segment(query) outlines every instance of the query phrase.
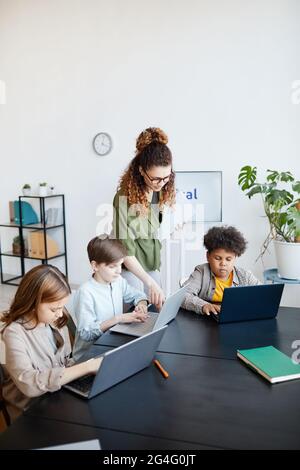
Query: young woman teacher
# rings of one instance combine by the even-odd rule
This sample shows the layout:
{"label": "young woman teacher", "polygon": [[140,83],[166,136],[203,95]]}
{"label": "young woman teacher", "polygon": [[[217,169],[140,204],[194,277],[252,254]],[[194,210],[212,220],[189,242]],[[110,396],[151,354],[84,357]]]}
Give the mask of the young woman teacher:
{"label": "young woman teacher", "polygon": [[168,141],[167,135],[160,128],[147,128],[138,137],[136,143],[136,154],[120,179],[117,193],[114,198],[114,214],[113,229],[115,237],[120,239],[127,249],[127,255],[124,260],[124,268],[122,274],[130,284],[138,289],[143,290],[148,294],[150,302],[160,308],[164,300],[164,294],[161,287],[160,271],[161,261],[161,244],[158,238],[158,231],[163,217],[164,207],[175,205],[175,175],[172,168],[172,154],[167,145]]}

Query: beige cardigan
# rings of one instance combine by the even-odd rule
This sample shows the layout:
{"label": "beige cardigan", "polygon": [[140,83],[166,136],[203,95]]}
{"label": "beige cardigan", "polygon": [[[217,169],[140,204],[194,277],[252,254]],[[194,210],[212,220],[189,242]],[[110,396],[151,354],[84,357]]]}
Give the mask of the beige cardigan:
{"label": "beige cardigan", "polygon": [[47,392],[53,392],[61,389],[61,379],[65,367],[72,364],[70,357],[71,351],[71,346],[67,326],[60,329],[53,327],[52,328],[58,348],[56,354],[49,338],[49,333],[44,325],[39,325],[35,328],[30,330],[18,322],[14,322],[6,328],[2,334],[5,347],[5,357],[2,366],[4,370],[5,380],[3,386],[3,396],[6,402],[9,413],[12,419],[14,419],[31,404],[33,398],[41,395]]}

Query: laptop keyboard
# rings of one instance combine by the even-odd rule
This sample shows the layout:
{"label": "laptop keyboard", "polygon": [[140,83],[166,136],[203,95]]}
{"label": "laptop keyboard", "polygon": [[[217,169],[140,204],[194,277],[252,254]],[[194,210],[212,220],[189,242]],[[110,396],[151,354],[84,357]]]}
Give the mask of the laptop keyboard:
{"label": "laptop keyboard", "polygon": [[131,329],[141,334],[145,334],[151,331],[152,330],[157,318],[157,314],[153,314],[155,315],[150,315],[148,319],[144,322],[131,324]]}
{"label": "laptop keyboard", "polygon": [[127,325],[125,324],[121,324],[122,332],[126,334],[127,331],[129,335],[133,333],[137,334],[141,336],[150,332],[151,332],[156,321],[158,314],[152,312],[148,312],[149,316],[146,320],[145,322],[137,323],[131,323]]}
{"label": "laptop keyboard", "polygon": [[68,384],[68,385],[77,390],[85,394],[89,392],[92,386],[94,380],[94,376],[92,375],[87,375],[73,381]]}

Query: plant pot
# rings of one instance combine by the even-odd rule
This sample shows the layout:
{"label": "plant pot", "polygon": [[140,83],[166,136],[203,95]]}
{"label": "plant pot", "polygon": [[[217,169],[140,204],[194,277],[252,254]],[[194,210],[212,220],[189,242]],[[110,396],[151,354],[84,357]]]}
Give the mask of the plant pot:
{"label": "plant pot", "polygon": [[[18,243],[13,243],[12,246],[12,250],[13,254],[19,255],[20,257],[21,253],[21,245]],[[28,256],[28,250],[25,245],[24,250],[24,255],[27,256]]]}
{"label": "plant pot", "polygon": [[25,189],[27,188],[24,189],[23,187],[22,191],[24,196],[30,196],[31,194],[31,189]]}
{"label": "plant pot", "polygon": [[39,189],[39,194],[42,198],[43,197],[47,196],[47,186],[40,186]]}
{"label": "plant pot", "polygon": [[278,273],[280,277],[287,279],[300,280],[300,243],[296,243],[280,241],[274,240],[275,252],[277,261]]}

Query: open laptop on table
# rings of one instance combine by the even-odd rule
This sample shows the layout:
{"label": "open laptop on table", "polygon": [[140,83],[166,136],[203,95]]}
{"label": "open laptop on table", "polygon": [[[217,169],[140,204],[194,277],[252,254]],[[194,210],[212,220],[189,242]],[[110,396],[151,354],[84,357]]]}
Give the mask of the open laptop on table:
{"label": "open laptop on table", "polygon": [[213,318],[220,324],[234,322],[264,319],[270,319],[275,318],[278,312],[284,286],[284,284],[264,284],[266,285],[248,286],[242,286],[227,288],[224,289],[223,298],[221,306],[221,310],[218,315],[212,314]]}
{"label": "open laptop on table", "polygon": [[167,298],[160,312],[158,313],[148,311],[149,317],[145,321],[140,323],[118,324],[111,328],[109,331],[123,334],[135,336],[139,337],[152,331],[154,331],[162,327],[167,324],[175,318],[182,303],[184,298],[187,287],[186,285]]}
{"label": "open laptop on table", "polygon": [[111,350],[97,357],[102,357],[102,361],[96,375],[88,375],[75,380],[65,385],[65,388],[85,398],[89,399],[99,394],[140,371],[150,365],[155,353],[164,334],[167,326],[166,326],[119,347]]}

